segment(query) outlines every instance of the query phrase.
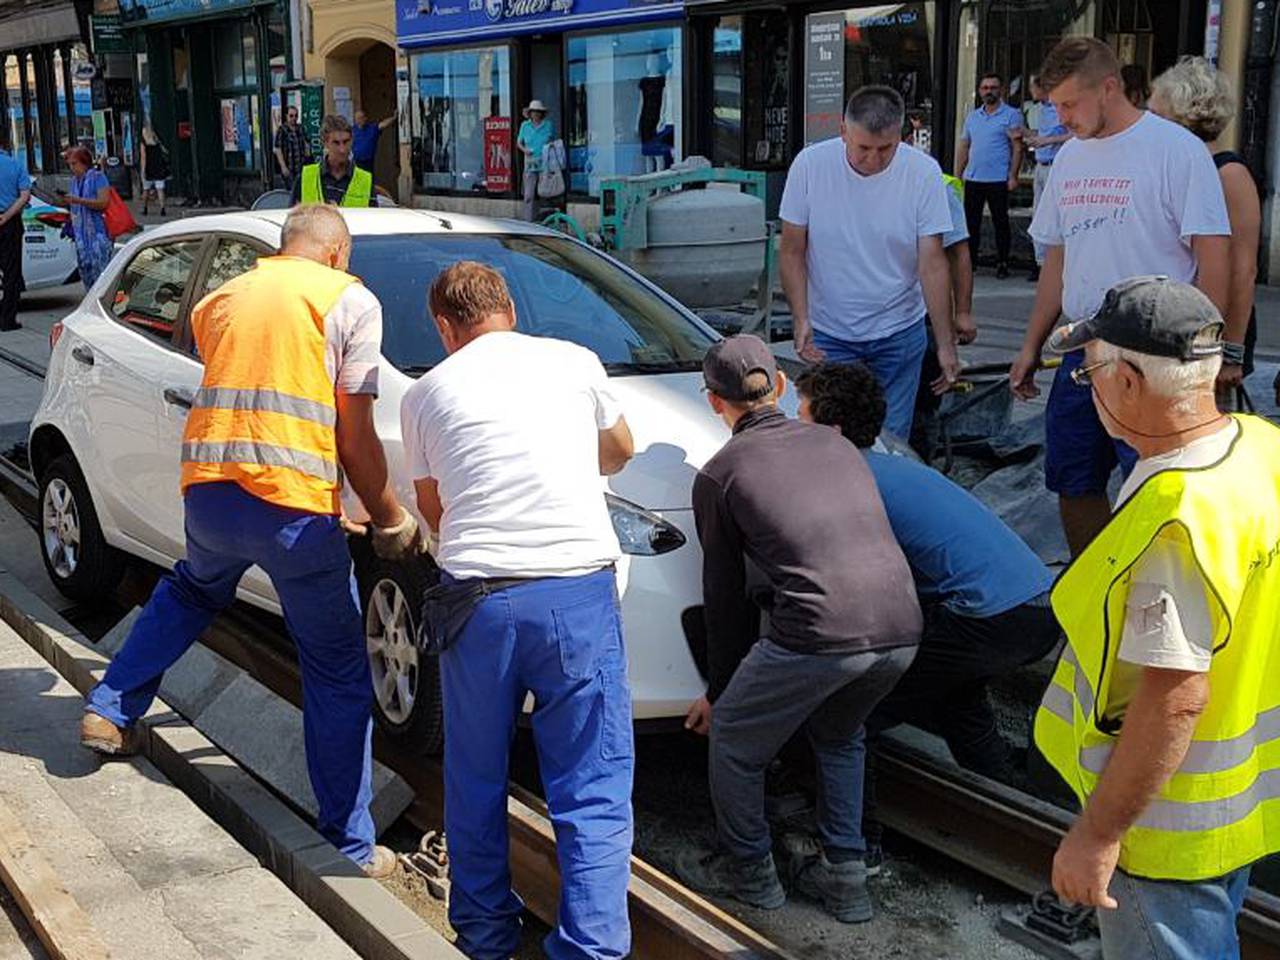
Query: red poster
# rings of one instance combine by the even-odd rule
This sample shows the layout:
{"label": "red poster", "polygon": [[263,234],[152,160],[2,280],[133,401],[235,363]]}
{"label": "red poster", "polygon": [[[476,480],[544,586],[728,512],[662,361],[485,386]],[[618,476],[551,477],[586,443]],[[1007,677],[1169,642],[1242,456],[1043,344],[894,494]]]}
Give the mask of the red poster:
{"label": "red poster", "polygon": [[484,118],[484,163],[487,192],[500,193],[510,191],[512,184],[512,121],[510,117],[500,116],[492,116]]}

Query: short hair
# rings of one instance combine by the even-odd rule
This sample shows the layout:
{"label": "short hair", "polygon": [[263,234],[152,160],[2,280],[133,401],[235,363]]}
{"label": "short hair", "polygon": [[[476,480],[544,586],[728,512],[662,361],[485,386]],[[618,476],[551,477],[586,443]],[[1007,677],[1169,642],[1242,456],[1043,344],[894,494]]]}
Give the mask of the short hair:
{"label": "short hair", "polygon": [[93,165],[93,157],[91,152],[83,145],[77,144],[68,147],[64,153],[64,157],[69,163],[73,161],[78,162],[89,168]]}
{"label": "short hair", "polygon": [[1232,85],[1228,77],[1203,57],[1195,56],[1184,56],[1173,66],[1156,78],[1152,85],[1152,91],[1166,109],[1168,117],[1207,142],[1219,137],[1236,112],[1236,102]]}
{"label": "short hair", "polygon": [[[1214,393],[1216,380],[1222,364],[1221,353],[1190,361],[1183,361],[1178,358],[1144,354],[1099,340],[1096,349],[1097,360],[1113,362],[1123,359],[1140,371],[1147,385],[1154,394],[1170,401],[1170,406],[1175,412],[1189,413],[1196,410],[1198,395]],[[1207,347],[1221,342],[1221,331],[1215,328],[1193,339],[1193,347]]]}
{"label": "short hair", "polygon": [[979,75],[979,84],[986,79],[994,79],[1003,86],[1004,82],[1002,75],[999,72],[989,71]]}
{"label": "short hair", "polygon": [[809,401],[809,410],[814,422],[839,428],[843,436],[859,448],[871,447],[882,429],[887,410],[883,388],[870,368],[860,362],[845,364],[826,362],[809,368],[799,375],[796,384],[798,392]]}
{"label": "short hair", "polygon": [[433,316],[443,317],[456,327],[475,327],[493,314],[511,312],[513,307],[509,289],[502,275],[495,269],[479,262],[463,260],[450,265],[440,272],[432,283],[428,295],[429,308]]}
{"label": "short hair", "polygon": [[350,123],[344,116],[336,114],[329,114],[323,118],[320,129],[320,134],[322,141],[333,133],[339,132],[352,133],[352,128]]}
{"label": "short hair", "polygon": [[1039,71],[1039,82],[1043,92],[1050,93],[1059,85],[1074,75],[1093,85],[1110,76],[1119,77],[1121,68],[1115,53],[1109,45],[1092,37],[1069,37],[1060,41],[1047,55]]}
{"label": "short hair", "polygon": [[287,215],[281,230],[281,251],[304,249],[317,250],[337,247],[350,240],[350,233],[342,215],[336,208],[320,203],[313,203],[294,206]]}
{"label": "short hair", "polygon": [[1146,102],[1150,95],[1150,87],[1147,80],[1147,73],[1144,66],[1136,64],[1129,64],[1122,67],[1120,74],[1126,97],[1136,104]]}
{"label": "short hair", "polygon": [[857,90],[850,96],[845,109],[844,118],[847,123],[857,125],[873,134],[878,134],[891,130],[900,130],[904,121],[905,105],[902,96],[891,87],[880,85],[868,85]]}

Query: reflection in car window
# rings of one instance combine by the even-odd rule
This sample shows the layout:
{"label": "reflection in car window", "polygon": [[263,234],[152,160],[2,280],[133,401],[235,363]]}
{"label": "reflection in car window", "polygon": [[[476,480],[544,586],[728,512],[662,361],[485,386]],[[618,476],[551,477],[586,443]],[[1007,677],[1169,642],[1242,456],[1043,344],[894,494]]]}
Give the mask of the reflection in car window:
{"label": "reflection in car window", "polygon": [[350,268],[380,300],[383,310],[383,354],[402,371],[417,375],[442,360],[445,354],[433,322],[427,317],[426,296],[431,282],[443,267],[462,259],[474,259],[494,267],[505,276],[516,305],[518,329],[526,333],[571,341],[594,351],[611,372],[657,372],[696,369],[714,337],[607,258],[566,238],[533,236],[437,235],[416,234],[393,236],[355,236]]}
{"label": "reflection in car window", "polygon": [[195,239],[156,244],[142,249],[122,273],[110,302],[110,308],[115,317],[127,325],[163,343],[169,343],[191,272],[203,240]]}
{"label": "reflection in car window", "polygon": [[222,238],[219,242],[212,259],[201,292],[201,296],[209,294],[230,280],[251,269],[262,254],[258,248],[245,241],[229,238]]}

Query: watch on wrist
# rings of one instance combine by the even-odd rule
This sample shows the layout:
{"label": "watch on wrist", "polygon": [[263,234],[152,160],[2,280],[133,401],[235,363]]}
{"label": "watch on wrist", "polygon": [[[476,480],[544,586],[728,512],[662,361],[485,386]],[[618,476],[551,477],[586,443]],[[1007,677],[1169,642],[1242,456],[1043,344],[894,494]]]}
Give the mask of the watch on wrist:
{"label": "watch on wrist", "polygon": [[1240,366],[1244,364],[1245,350],[1245,345],[1228,341],[1223,341],[1222,348],[1223,364]]}

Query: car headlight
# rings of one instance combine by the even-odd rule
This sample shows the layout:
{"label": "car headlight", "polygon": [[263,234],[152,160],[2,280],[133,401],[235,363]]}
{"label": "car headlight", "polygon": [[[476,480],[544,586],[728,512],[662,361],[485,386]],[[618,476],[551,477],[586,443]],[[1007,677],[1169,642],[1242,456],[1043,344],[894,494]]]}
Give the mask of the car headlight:
{"label": "car headlight", "polygon": [[687,539],[678,528],[658,515],[612,494],[605,494],[611,520],[623,552],[630,555],[651,556],[667,553],[683,546]]}

